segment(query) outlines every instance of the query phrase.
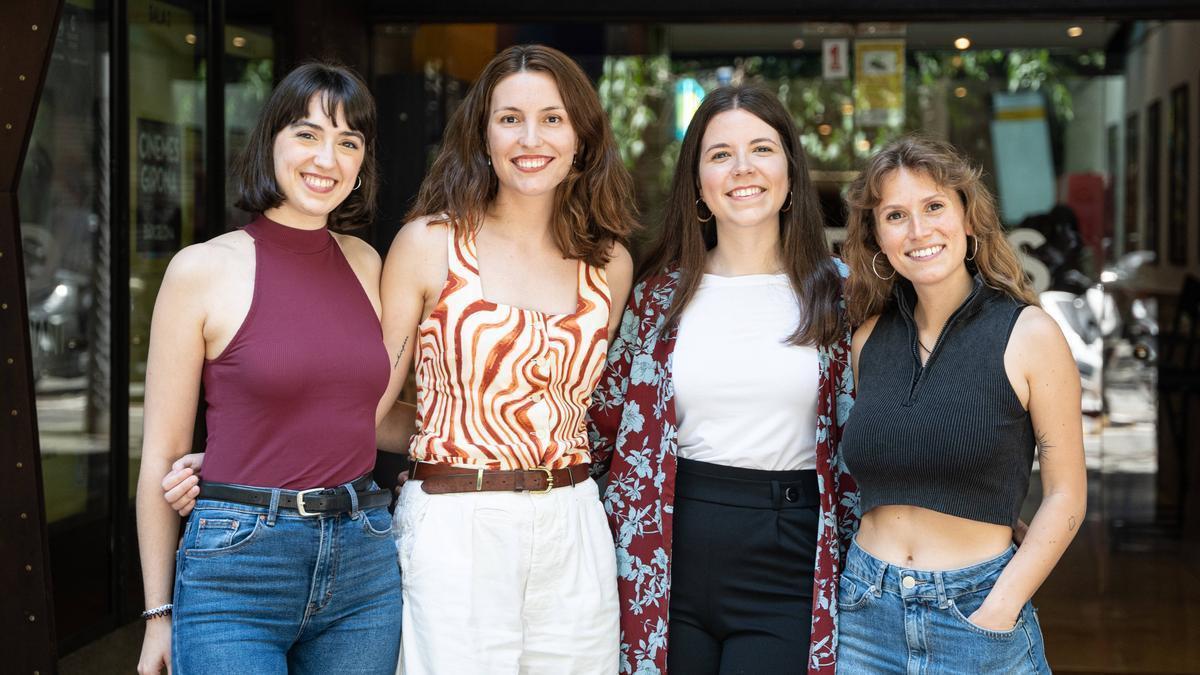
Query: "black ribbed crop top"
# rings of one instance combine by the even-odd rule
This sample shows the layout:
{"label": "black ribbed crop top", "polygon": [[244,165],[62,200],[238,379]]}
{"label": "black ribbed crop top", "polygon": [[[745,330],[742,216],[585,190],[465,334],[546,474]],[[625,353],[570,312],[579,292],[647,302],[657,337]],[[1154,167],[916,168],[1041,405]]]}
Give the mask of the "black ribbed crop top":
{"label": "black ribbed crop top", "polygon": [[907,281],[896,283],[895,301],[880,317],[859,356],[856,401],[842,436],[843,457],[860,490],[862,513],[881,505],[913,505],[973,520],[1009,526],[1015,524],[1028,488],[1036,442],[1029,414],[1022,406],[1005,372],[1004,354],[1013,326],[1024,305],[1006,294],[986,286],[977,275],[970,295],[950,317],[923,367],[919,359],[916,327],[912,312],[917,296]]}

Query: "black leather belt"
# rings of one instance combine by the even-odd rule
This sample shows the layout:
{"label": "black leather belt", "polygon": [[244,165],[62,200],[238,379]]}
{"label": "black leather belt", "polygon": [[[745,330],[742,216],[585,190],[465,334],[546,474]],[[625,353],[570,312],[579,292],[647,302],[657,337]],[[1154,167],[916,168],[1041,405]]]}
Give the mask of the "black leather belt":
{"label": "black leather belt", "polygon": [[[352,506],[349,492],[343,487],[317,488],[298,491],[280,490],[278,507],[297,510],[301,515],[312,516],[324,513],[350,513]],[[226,501],[249,505],[270,507],[273,490],[268,488],[202,481],[198,498]],[[367,474],[350,482],[356,493],[359,510],[390,505],[391,495],[388,490],[368,490],[372,483],[371,475]]]}

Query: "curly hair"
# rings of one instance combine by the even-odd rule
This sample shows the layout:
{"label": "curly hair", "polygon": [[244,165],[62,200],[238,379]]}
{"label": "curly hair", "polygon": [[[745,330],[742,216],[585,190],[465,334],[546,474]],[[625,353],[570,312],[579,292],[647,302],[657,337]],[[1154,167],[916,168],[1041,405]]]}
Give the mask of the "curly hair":
{"label": "curly hair", "polygon": [[892,300],[894,278],[881,279],[871,264],[880,250],[876,235],[875,208],[879,205],[885,180],[899,169],[923,173],[940,186],[957,194],[961,200],[966,224],[970,226],[977,243],[973,260],[966,262],[969,270],[978,272],[986,284],[1028,304],[1038,304],[1015,252],[1008,242],[997,212],[994,198],[981,179],[982,171],[973,165],[949,143],[910,134],[891,142],[870,158],[866,166],[849,186],[845,197],[848,207],[847,239],[843,246],[844,258],[852,270],[847,287],[847,301],[851,321],[855,326],[882,312]]}

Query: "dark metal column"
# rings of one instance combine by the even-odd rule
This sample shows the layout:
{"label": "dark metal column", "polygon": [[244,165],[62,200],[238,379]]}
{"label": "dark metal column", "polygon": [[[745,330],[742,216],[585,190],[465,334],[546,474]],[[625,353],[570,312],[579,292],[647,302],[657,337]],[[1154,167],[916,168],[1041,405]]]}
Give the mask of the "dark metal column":
{"label": "dark metal column", "polygon": [[56,671],[55,635],[44,504],[31,359],[28,318],[17,199],[17,188],[64,0],[8,0],[0,5],[0,534],[0,586],[6,595],[0,606],[0,647],[6,673],[51,673]]}

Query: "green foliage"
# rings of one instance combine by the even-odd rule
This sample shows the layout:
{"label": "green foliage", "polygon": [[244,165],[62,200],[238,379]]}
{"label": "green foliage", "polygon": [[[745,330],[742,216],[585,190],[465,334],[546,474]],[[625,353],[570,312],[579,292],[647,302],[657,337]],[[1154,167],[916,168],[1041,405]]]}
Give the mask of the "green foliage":
{"label": "green foliage", "polygon": [[1068,84],[1071,80],[1104,65],[1105,55],[1098,49],[1068,56],[1051,53],[1049,49],[1026,49],[1005,51],[997,49],[956,53],[936,52],[917,52],[913,54],[919,80],[922,84],[931,85],[940,80],[960,81],[965,80],[993,83],[994,90],[1002,89],[1013,93],[1021,91],[1043,91],[1056,117],[1064,122],[1074,118],[1073,103]]}
{"label": "green foliage", "polygon": [[645,151],[646,145],[643,135],[648,127],[659,118],[656,109],[661,109],[671,88],[670,59],[666,55],[646,57],[633,56],[609,58],[605,60],[603,73],[598,84],[600,100],[609,117],[612,130],[622,158],[627,167],[632,168]]}

